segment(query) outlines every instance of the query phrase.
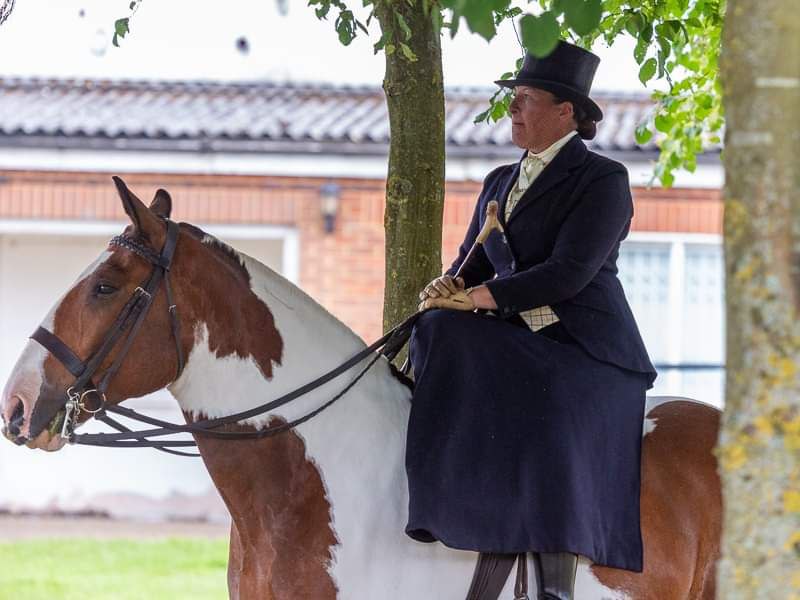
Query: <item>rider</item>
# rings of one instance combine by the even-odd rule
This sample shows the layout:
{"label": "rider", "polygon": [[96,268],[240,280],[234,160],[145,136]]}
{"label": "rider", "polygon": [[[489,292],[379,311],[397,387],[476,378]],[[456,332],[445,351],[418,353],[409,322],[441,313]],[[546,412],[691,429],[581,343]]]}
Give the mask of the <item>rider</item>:
{"label": "rider", "polygon": [[[643,571],[639,502],[641,441],[646,391],[657,377],[616,273],[619,245],[628,234],[633,208],[625,166],[588,150],[582,139],[592,139],[603,112],[588,94],[600,58],[563,40],[549,56],[539,60],[528,53],[516,78],[495,82],[514,90],[510,107],[513,143],[526,151],[519,162],[498,167],[487,175],[458,256],[446,273],[428,284],[420,295],[425,311],[413,329],[410,354],[416,380],[409,426],[406,462],[410,496],[408,534],[421,542],[439,540],[450,547],[494,553],[533,553],[540,599],[572,599],[578,554],[604,566]],[[454,279],[478,233],[490,200],[497,200],[503,233],[495,229],[476,250]]]}

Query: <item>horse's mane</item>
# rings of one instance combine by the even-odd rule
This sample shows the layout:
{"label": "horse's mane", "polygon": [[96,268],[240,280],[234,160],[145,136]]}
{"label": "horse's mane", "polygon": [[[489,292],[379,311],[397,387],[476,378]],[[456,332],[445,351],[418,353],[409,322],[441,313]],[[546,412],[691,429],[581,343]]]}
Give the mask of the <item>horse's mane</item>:
{"label": "horse's mane", "polygon": [[240,253],[234,249],[234,248],[198,227],[192,224],[181,222],[180,225],[188,234],[202,243],[214,249],[228,265],[246,279],[249,285],[251,276]]}

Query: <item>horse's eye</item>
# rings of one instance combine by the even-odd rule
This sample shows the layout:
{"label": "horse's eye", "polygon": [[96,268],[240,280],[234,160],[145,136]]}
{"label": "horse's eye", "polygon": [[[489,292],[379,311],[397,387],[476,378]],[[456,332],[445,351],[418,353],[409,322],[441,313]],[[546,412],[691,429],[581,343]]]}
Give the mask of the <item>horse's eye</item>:
{"label": "horse's eye", "polygon": [[113,294],[118,289],[110,285],[101,283],[102,284],[98,284],[95,291],[98,296],[108,295]]}

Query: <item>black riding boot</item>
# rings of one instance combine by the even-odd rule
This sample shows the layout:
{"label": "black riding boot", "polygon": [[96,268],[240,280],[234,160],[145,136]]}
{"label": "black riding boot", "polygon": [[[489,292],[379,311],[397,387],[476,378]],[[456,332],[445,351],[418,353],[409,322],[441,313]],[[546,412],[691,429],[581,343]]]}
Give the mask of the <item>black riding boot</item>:
{"label": "black riding boot", "polygon": [[533,552],[534,563],[538,592],[538,600],[574,600],[574,586],[578,555],[569,552],[547,553]]}

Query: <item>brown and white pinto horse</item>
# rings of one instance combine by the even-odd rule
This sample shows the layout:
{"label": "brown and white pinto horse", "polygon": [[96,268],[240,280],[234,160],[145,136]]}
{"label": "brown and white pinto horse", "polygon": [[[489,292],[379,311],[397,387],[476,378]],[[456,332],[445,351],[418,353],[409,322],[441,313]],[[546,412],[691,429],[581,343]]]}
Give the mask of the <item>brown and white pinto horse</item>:
{"label": "brown and white pinto horse", "polygon": [[[469,585],[476,554],[413,541],[404,534],[407,512],[407,489],[403,461],[410,391],[393,376],[383,358],[342,400],[317,417],[278,437],[248,441],[197,439],[203,459],[232,516],[228,579],[231,598],[288,600],[309,599],[463,600]],[[226,415],[263,403],[308,382],[365,347],[362,340],[299,289],[263,265],[185,223],[181,225],[171,276],[182,332],[180,343],[187,359],[184,371],[174,382],[177,362],[163,286],[106,396],[112,404],[166,387],[173,393],[188,420]],[[644,549],[643,573],[604,568],[580,558],[576,583],[576,599],[713,599],[720,536],[721,494],[713,451],[720,417],[715,408],[685,399],[649,397],[643,446],[641,515]],[[152,267],[124,246],[110,246],[55,306],[43,324],[84,360],[96,350],[120,309]],[[35,449],[57,450],[65,443],[55,432],[72,377],[55,357],[30,340],[11,375],[0,403],[6,437]],[[133,222],[125,231],[157,250],[163,246],[171,200],[161,191],[149,208],[121,186],[122,203]],[[269,422],[290,421],[321,405],[355,375],[355,370],[266,416],[228,427],[232,430],[262,428]],[[510,580],[501,598],[512,597]],[[114,360],[112,351],[100,373]]]}

